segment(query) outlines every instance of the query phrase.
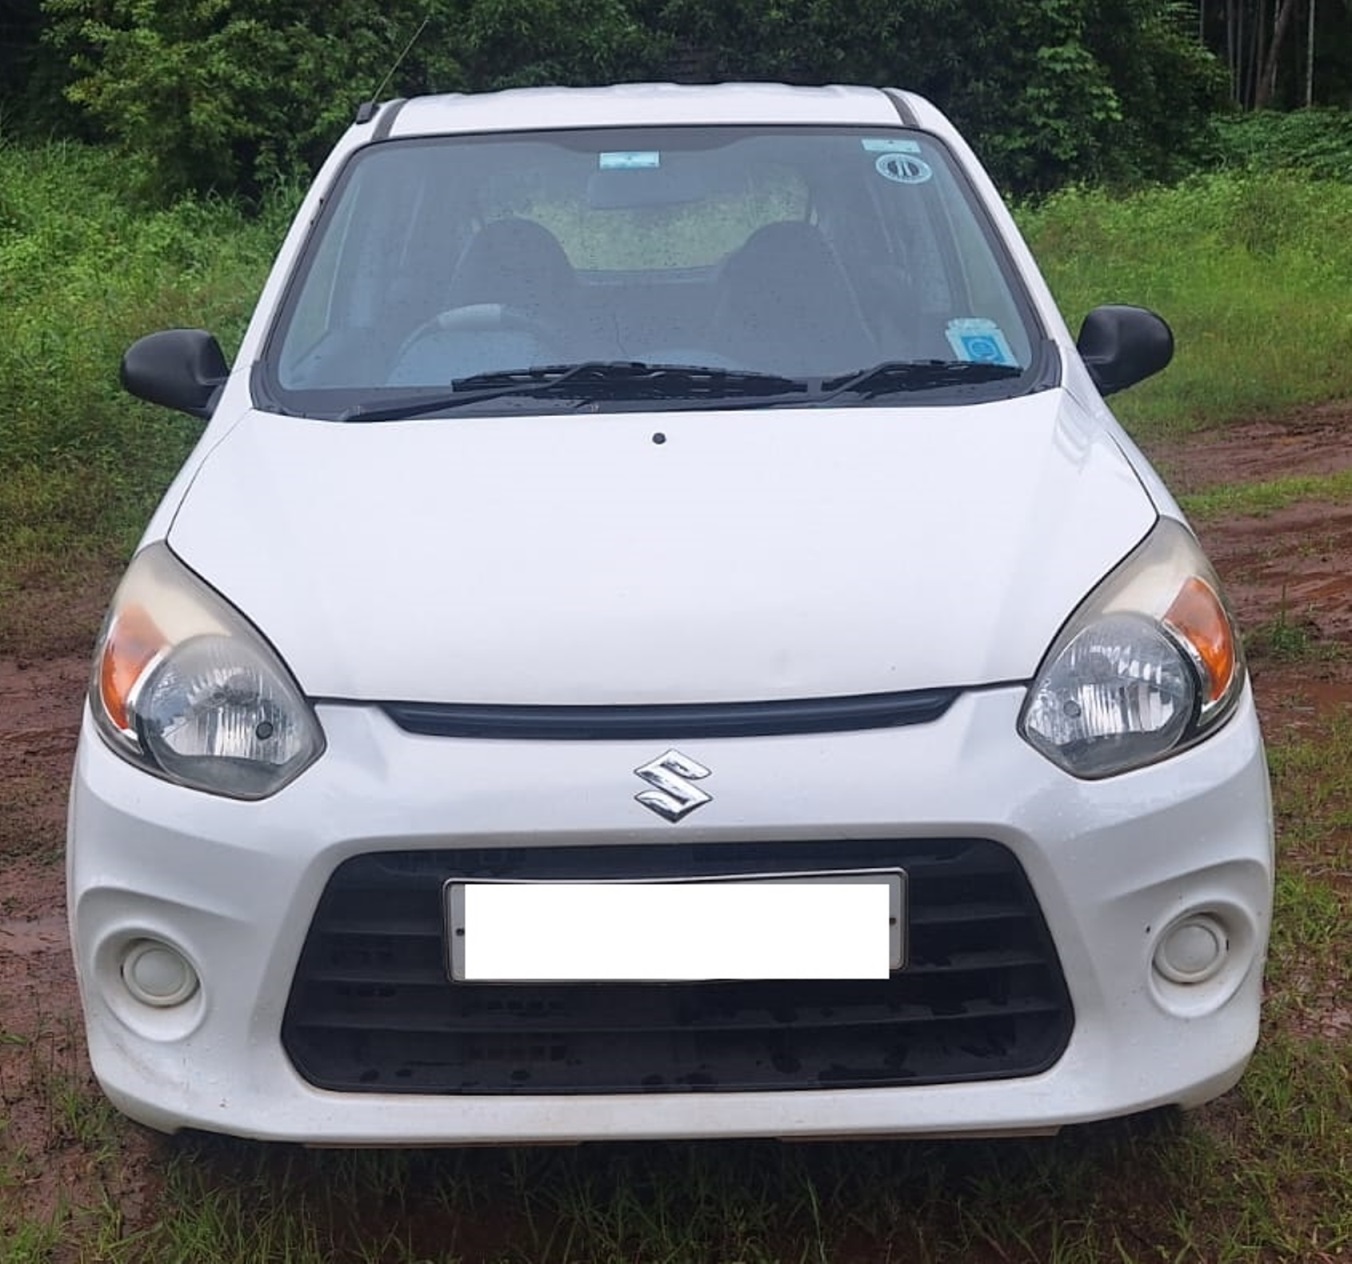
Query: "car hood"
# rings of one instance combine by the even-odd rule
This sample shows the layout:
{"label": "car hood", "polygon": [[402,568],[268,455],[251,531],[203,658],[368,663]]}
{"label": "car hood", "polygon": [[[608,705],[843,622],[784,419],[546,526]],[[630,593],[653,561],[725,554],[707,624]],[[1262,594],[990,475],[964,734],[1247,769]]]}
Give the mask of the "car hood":
{"label": "car hood", "polygon": [[260,627],[313,698],[517,704],[639,704],[827,697],[1022,680],[1031,676],[1060,626],[1094,584],[1148,532],[1156,511],[1119,447],[1060,389],[1010,401],[972,406],[485,417],[349,424],[247,413],[206,456],[169,529],[170,548]]}

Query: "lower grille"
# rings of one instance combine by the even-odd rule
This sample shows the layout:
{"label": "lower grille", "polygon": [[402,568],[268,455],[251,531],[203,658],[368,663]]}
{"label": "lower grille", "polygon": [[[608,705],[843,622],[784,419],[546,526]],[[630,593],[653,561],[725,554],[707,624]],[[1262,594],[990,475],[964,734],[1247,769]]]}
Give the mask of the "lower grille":
{"label": "lower grille", "polygon": [[[1056,1062],[1071,1035],[1072,1009],[1050,936],[1022,870],[1010,852],[992,841],[948,839],[393,852],[354,857],[336,869],[321,899],[303,950],[283,1023],[283,1045],[300,1075],[322,1089],[434,1094],[589,1093],[762,1090],[930,1084],[1034,1075]],[[893,867],[908,872],[909,963],[886,980],[846,981],[511,985],[452,983],[445,968],[442,886],[449,877],[595,880]]]}

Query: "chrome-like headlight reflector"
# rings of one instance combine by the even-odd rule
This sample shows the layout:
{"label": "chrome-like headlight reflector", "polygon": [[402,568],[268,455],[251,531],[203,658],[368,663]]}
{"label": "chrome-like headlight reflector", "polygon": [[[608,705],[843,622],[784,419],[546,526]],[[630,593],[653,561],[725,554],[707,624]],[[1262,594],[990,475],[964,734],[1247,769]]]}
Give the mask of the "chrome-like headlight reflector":
{"label": "chrome-like headlight reflector", "polygon": [[1085,600],[1058,636],[1032,684],[1020,716],[1019,731],[1041,753],[1075,777],[1102,778],[1155,762],[1199,740],[1234,709],[1245,677],[1237,632],[1220,596],[1215,576],[1190,533],[1179,523],[1164,518],[1138,548]]}
{"label": "chrome-like headlight reflector", "polygon": [[153,773],[194,788],[234,798],[259,799],[275,793],[301,773],[323,751],[324,741],[317,719],[281,661],[246,619],[190,572],[160,543],[147,548],[133,560],[116,594],[98,646],[90,692],[91,707],[102,734],[115,751]]}
{"label": "chrome-like headlight reflector", "polygon": [[1046,755],[1081,776],[1106,775],[1125,763],[1146,762],[1177,743],[1195,710],[1197,693],[1192,673],[1177,645],[1158,627],[1131,616],[1113,616],[1081,631],[1041,676],[1027,706],[1024,722],[1028,739]]}

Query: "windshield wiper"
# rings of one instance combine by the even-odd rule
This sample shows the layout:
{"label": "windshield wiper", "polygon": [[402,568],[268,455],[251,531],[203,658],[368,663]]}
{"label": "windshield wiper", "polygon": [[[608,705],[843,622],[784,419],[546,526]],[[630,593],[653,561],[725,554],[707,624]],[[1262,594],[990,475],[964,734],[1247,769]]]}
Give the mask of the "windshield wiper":
{"label": "windshield wiper", "polygon": [[1017,377],[1024,371],[1020,367],[982,362],[931,360],[884,362],[851,374],[823,380],[787,377],[760,371],[693,365],[656,364],[636,361],[592,361],[486,372],[454,380],[449,395],[428,391],[372,405],[359,404],[338,414],[338,421],[383,421],[435,415],[484,401],[539,398],[550,399],[574,408],[594,401],[681,402],[695,406],[736,407],[831,403],[843,395],[866,399],[888,394],[982,384]]}
{"label": "windshield wiper", "polygon": [[1025,372],[1021,367],[995,363],[930,359],[907,361],[887,361],[844,377],[829,379],[822,383],[823,394],[813,402],[825,402],[843,395],[856,395],[867,398],[893,393],[939,389],[946,387],[982,384],[1016,377]]}
{"label": "windshield wiper", "polygon": [[512,371],[485,373],[455,382],[457,388],[491,388],[538,384],[537,391],[566,385],[587,398],[637,398],[686,399],[760,396],[807,390],[804,381],[763,372],[697,365],[656,364],[637,361],[591,361],[573,365],[560,365]]}
{"label": "windshield wiper", "polygon": [[452,381],[452,393],[440,395],[431,392],[398,398],[375,406],[358,405],[341,412],[338,421],[386,421],[440,413],[482,401],[524,396],[563,399],[580,405],[594,400],[683,400],[690,401],[759,400],[806,394],[808,387],[804,381],[765,373],[704,366],[653,364],[630,361],[590,361],[581,363],[541,366],[483,373]]}

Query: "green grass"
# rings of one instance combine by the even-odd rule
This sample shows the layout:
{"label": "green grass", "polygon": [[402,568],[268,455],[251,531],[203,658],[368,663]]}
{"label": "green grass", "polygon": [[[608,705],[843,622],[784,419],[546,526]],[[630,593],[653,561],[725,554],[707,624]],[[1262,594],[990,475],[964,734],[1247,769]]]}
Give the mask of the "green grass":
{"label": "green grass", "polygon": [[1193,520],[1201,522],[1223,516],[1269,514],[1297,503],[1308,501],[1344,501],[1352,496],[1352,471],[1345,470],[1331,475],[1292,476],[1258,483],[1217,485],[1179,498],[1182,507]]}
{"label": "green grass", "polygon": [[0,1260],[5,1264],[55,1264],[69,1260],[104,1260],[106,1246],[129,1238],[122,1207],[106,1192],[120,1165],[129,1126],[95,1088],[79,1057],[81,1034],[73,1013],[51,1018],[39,1012],[26,1035],[0,1034],[7,1056],[0,1077]]}
{"label": "green grass", "polygon": [[1347,300],[1348,277],[1352,275],[1352,185],[1281,172],[1270,174],[1219,174],[1199,177],[1179,187],[1148,189],[1123,198],[1092,190],[1067,190],[1019,217],[1073,331],[1089,308],[1104,302],[1130,302],[1157,309],[1174,327],[1178,349],[1171,368],[1114,400],[1114,409],[1139,438],[1157,437],[1352,394],[1352,309]]}
{"label": "green grass", "polygon": [[868,1260],[1097,1264],[1101,1261],[1313,1261],[1352,1245],[1352,1190],[1344,1166],[1352,1143],[1346,1053],[1330,1043],[1269,1034],[1236,1095],[1194,1120],[1167,1117],[1079,1128],[1045,1141],[868,1143],[793,1146],[764,1142],[408,1153],[308,1152],[197,1138],[161,1143],[158,1163],[165,1178],[157,1217],[139,1227],[120,1225],[107,1207],[68,1212],[67,1234],[102,1235],[98,1259],[248,1264],[275,1259],[300,1264],[413,1264],[425,1261],[508,1261],[518,1264],[628,1264],[632,1261],[734,1261],[791,1264]]}
{"label": "green grass", "polygon": [[1264,623],[1247,629],[1244,634],[1245,650],[1251,655],[1260,654],[1270,660],[1283,663],[1329,661],[1342,657],[1343,651],[1339,643],[1320,640],[1312,617],[1295,615],[1285,605],[1275,617]]}
{"label": "green grass", "polygon": [[130,400],[117,383],[121,353],[138,335],[171,325],[210,326],[231,348],[236,345],[286,221],[282,206],[253,221],[225,202],[184,200],[165,210],[138,210],[126,193],[117,159],[73,144],[24,149],[0,143],[0,269],[5,295],[0,331],[0,378],[6,392],[0,440],[0,598],[24,562],[58,560],[74,552],[123,553],[131,546],[155,499],[196,438],[195,424]]}

